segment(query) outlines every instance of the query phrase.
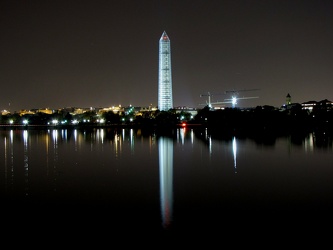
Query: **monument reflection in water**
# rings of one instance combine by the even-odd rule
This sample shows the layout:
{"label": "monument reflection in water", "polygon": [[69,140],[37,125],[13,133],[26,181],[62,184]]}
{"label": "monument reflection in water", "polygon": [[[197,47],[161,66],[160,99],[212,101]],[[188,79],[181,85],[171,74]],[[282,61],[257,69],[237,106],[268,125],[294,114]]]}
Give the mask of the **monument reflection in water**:
{"label": "monument reflection in water", "polygon": [[[167,230],[172,229],[173,225],[173,203],[174,199],[173,194],[173,182],[174,152],[173,139],[169,137],[163,136],[158,138],[159,164],[159,171],[160,193],[160,198],[161,216],[162,224],[163,228]],[[237,140],[235,136],[232,137],[232,142],[230,145],[232,153],[233,161],[234,173],[237,174]],[[177,130],[177,143],[184,145],[187,132],[185,128]],[[209,149],[209,154],[212,155],[212,147],[213,143],[211,137],[207,133],[207,129],[205,132],[205,140],[207,140],[207,144]],[[190,136],[190,142],[193,146],[194,136],[193,129],[189,132]]]}
{"label": "monument reflection in water", "polygon": [[158,142],[159,150],[159,167],[160,189],[160,196],[161,208],[162,224],[163,228],[168,229],[171,225],[172,221],[173,209],[173,140],[169,138],[165,137],[160,137]]}

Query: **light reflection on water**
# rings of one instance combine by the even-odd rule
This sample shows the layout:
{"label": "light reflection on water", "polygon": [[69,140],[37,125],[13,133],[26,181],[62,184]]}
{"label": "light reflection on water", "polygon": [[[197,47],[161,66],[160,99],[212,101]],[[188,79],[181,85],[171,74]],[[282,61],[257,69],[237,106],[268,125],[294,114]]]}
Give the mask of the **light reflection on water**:
{"label": "light reflection on water", "polygon": [[237,214],[240,219],[254,213],[280,214],[287,211],[293,214],[302,211],[311,216],[311,211],[331,211],[333,194],[332,138],[321,134],[292,135],[280,137],[268,135],[253,138],[235,135],[213,134],[207,129],[197,129],[181,128],[165,133],[135,129],[112,129],[100,128],[85,130],[52,129],[48,130],[0,130],[2,141],[0,145],[1,189],[1,199],[7,204],[5,212],[18,206],[22,208],[37,210],[41,205],[57,214],[71,207],[75,210],[87,212],[85,206],[108,222],[120,223],[127,228],[132,226],[138,231],[136,224],[158,230],[190,229],[198,226],[202,228],[223,221],[228,214]]}
{"label": "light reflection on water", "polygon": [[167,229],[171,226],[173,213],[173,143],[172,139],[165,137],[160,137],[158,147],[159,145],[159,170],[160,180],[159,178],[160,183],[161,209],[162,223],[163,227]]}

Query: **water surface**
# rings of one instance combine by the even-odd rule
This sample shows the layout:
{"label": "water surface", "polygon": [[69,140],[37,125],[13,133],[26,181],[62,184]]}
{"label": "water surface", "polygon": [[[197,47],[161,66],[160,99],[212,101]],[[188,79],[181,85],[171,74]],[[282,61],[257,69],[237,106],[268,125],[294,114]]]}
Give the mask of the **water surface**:
{"label": "water surface", "polygon": [[149,233],[214,232],[252,232],[254,226],[263,232],[283,227],[285,231],[300,230],[312,231],[332,222],[331,214],[333,206],[333,166],[332,141],[330,137],[320,134],[311,133],[300,136],[274,136],[270,135],[242,136],[227,134],[212,135],[208,129],[178,128],[164,133],[134,129],[93,128],[84,130],[68,129],[28,130],[0,130],[0,169],[1,173],[0,186],[1,211],[3,224],[8,229],[28,228],[33,225],[41,232],[75,232],[112,234],[115,230],[119,232]]}

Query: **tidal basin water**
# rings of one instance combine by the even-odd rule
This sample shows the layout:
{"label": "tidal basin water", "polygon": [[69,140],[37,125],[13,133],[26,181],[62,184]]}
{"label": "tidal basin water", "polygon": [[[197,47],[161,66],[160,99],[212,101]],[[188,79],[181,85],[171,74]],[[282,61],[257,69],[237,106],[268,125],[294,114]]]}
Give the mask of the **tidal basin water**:
{"label": "tidal basin water", "polygon": [[220,132],[217,136],[206,128],[181,128],[160,132],[149,130],[125,128],[91,128],[87,129],[65,129],[17,130],[5,129],[0,131],[0,193],[2,226],[14,234],[19,230],[25,234],[32,233],[32,225],[39,233],[88,232],[142,232],[164,233],[193,231],[200,232],[229,230],[233,235],[244,229],[252,231],[252,226],[261,227],[263,232],[283,226],[284,230],[301,229],[305,231],[315,230],[332,222],[331,214],[333,210],[333,161],[332,138],[323,133],[279,136],[266,135],[247,136]]}

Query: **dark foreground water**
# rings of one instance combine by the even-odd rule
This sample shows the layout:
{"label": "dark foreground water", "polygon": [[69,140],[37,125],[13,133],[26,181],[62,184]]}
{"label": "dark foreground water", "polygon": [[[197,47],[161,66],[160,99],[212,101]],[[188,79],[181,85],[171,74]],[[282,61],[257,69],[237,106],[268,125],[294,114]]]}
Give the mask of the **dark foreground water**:
{"label": "dark foreground water", "polygon": [[144,235],[149,242],[155,236],[192,235],[188,240],[193,243],[203,235],[225,240],[231,238],[241,240],[248,235],[255,241],[268,236],[277,241],[298,236],[302,242],[318,233],[325,239],[324,233],[332,233],[333,191],[333,162],[332,139],[323,133],[317,134],[278,136],[270,135],[242,136],[220,133],[216,136],[206,129],[178,128],[164,133],[134,129],[97,128],[84,130],[67,129],[33,130],[0,130],[0,179],[1,223],[5,238],[10,236],[18,241],[24,236],[31,241],[47,237],[48,243],[71,239],[83,245],[89,240],[113,242],[121,237],[128,237],[123,243],[131,242],[129,235]]}

